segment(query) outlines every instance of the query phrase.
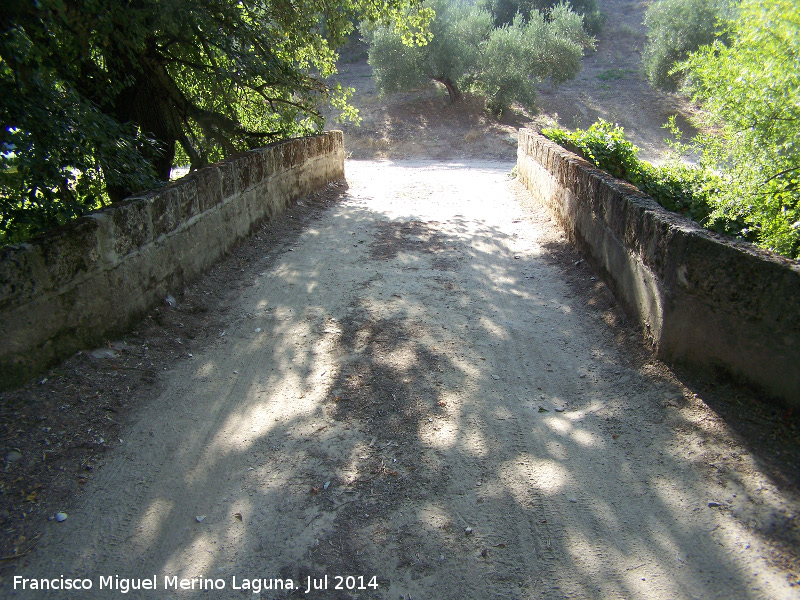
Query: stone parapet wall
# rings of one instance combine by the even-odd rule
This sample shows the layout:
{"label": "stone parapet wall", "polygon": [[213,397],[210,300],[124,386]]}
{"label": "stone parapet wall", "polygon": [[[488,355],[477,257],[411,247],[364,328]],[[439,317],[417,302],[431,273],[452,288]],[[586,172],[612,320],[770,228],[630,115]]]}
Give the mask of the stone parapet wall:
{"label": "stone parapet wall", "polygon": [[29,377],[77,351],[102,342],[108,335],[121,331],[169,293],[182,289],[184,284],[201,274],[262,222],[278,214],[297,199],[344,178],[344,149],[342,132],[334,131],[316,136],[286,141],[237,156],[194,172],[163,188],[150,191],[86,216],[30,242],[0,249],[0,385],[5,388]]}
{"label": "stone parapet wall", "polygon": [[665,209],[633,186],[616,179],[532,130],[522,129],[519,136],[517,171],[521,180],[535,198],[545,206],[591,263],[598,267],[627,311],[637,320],[656,355],[663,360],[726,373],[755,386],[792,407],[800,404],[800,263],[773,255],[746,243],[719,236]]}

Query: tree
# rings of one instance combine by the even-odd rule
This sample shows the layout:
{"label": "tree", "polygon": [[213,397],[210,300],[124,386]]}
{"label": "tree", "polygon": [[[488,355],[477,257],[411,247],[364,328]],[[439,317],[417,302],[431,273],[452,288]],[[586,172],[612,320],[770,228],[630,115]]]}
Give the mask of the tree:
{"label": "tree", "polygon": [[707,126],[712,133],[700,136],[698,141],[703,149],[703,159],[706,165],[722,173],[725,184],[721,193],[715,200],[716,207],[711,219],[744,220],[762,245],[787,256],[800,258],[800,93],[800,8],[794,0],[744,0],[739,4],[737,18],[728,25],[729,46],[719,41],[692,54],[682,66],[696,99],[702,103]]}
{"label": "tree", "polygon": [[377,89],[387,94],[416,88],[432,80],[440,83],[446,88],[450,101],[457,102],[463,93],[460,87],[462,76],[478,62],[482,43],[488,36],[492,28],[490,17],[487,13],[465,3],[436,0],[428,4],[436,13],[430,25],[431,38],[425,45],[409,45],[404,43],[401,36],[390,26],[362,27],[364,38],[369,45],[369,62],[372,67]]}
{"label": "tree", "polygon": [[658,0],[650,5],[645,16],[645,24],[648,28],[648,37],[643,54],[643,63],[646,75],[653,86],[673,91],[678,88],[680,75],[674,70],[675,63],[686,59],[690,53],[721,38],[724,43],[726,35],[721,23],[731,14],[733,0]]}
{"label": "tree", "polygon": [[431,24],[432,40],[424,46],[406,47],[397,34],[387,27],[367,28],[364,36],[369,45],[369,59],[378,88],[383,94],[412,89],[432,80],[444,84],[451,102],[457,102],[464,91],[470,91],[485,98],[491,111],[498,115],[514,101],[530,107],[535,99],[535,85],[546,78],[561,82],[574,77],[580,69],[580,61],[584,48],[592,46],[593,41],[583,30],[581,17],[561,3],[546,15],[537,11],[532,12],[528,21],[518,16],[511,24],[495,28],[490,14],[478,6],[443,0],[430,0],[427,4],[436,14]]}
{"label": "tree", "polygon": [[589,33],[594,34],[599,32],[603,19],[598,11],[597,0],[480,0],[480,5],[490,12],[495,27],[501,27],[505,25],[511,25],[518,14],[526,21],[529,20],[533,11],[545,13],[554,9],[558,4],[565,3],[573,10],[584,17],[584,26]]}
{"label": "tree", "polygon": [[545,79],[549,79],[555,83],[562,83],[573,78],[579,73],[584,49],[593,46],[593,40],[584,32],[582,17],[562,3],[556,6],[546,14],[535,10],[531,12],[527,21],[518,15],[511,25],[493,29],[481,49],[480,59],[473,75],[472,90],[485,98],[491,111],[498,115],[516,100],[528,108],[534,107],[536,84]]}
{"label": "tree", "polygon": [[431,15],[414,0],[313,0],[300,4],[280,0],[5,0],[0,20],[0,147],[8,150],[0,155],[1,231],[7,234],[18,229],[51,225],[108,197],[117,201],[132,192],[168,178],[176,150],[184,153],[193,168],[266,142],[316,131],[324,126],[319,104],[330,100],[347,111],[345,90],[324,83],[335,70],[336,51],[359,20],[391,23],[405,43],[425,40],[425,26]]}

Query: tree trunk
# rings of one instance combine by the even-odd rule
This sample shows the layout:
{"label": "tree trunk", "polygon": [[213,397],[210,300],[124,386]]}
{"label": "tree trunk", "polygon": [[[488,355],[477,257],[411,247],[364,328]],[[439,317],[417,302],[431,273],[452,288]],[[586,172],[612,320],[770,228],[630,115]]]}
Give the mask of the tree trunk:
{"label": "tree trunk", "polygon": [[452,104],[458,102],[462,96],[456,85],[449,78],[445,77],[434,77],[433,79],[438,82],[445,86],[447,90],[449,98],[449,103]]}
{"label": "tree trunk", "polygon": [[[139,75],[133,85],[119,93],[113,109],[114,115],[122,123],[136,123],[145,136],[157,141],[159,148],[143,152],[144,157],[151,163],[158,178],[163,181],[169,180],[177,142],[182,133],[176,130],[173,108],[164,90],[144,72]],[[141,190],[132,190],[120,185],[108,185],[107,189],[112,202],[117,202]]]}

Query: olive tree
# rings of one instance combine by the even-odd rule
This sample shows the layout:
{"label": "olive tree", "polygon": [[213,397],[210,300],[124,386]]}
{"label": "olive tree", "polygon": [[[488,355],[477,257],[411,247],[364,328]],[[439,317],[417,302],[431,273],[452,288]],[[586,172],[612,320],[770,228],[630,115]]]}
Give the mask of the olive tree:
{"label": "olive tree", "polygon": [[527,20],[518,15],[511,24],[495,27],[490,14],[480,6],[442,0],[430,0],[426,3],[436,14],[430,26],[432,40],[421,46],[410,47],[403,44],[398,34],[388,27],[365,28],[364,37],[369,45],[369,59],[378,89],[384,93],[413,89],[429,81],[439,82],[446,87],[450,102],[457,102],[466,91],[484,97],[493,113],[499,114],[515,101],[531,108],[535,98],[537,84],[548,78],[557,83],[573,78],[580,71],[580,62],[584,49],[592,47],[593,41],[583,29],[582,17],[561,3],[546,14],[533,10]]}
{"label": "olive tree", "polygon": [[718,39],[725,40],[726,34],[722,23],[732,10],[733,0],[658,0],[651,4],[646,13],[645,24],[648,28],[647,39],[643,53],[644,70],[652,86],[674,91],[679,86],[680,73],[675,71],[675,64],[687,58],[691,52],[698,50],[701,46],[712,43]]}

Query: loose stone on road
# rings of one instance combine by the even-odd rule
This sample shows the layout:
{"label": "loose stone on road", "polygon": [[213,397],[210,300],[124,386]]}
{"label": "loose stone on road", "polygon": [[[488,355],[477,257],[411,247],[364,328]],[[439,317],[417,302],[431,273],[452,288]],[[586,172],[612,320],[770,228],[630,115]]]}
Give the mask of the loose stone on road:
{"label": "loose stone on road", "polygon": [[[260,597],[426,599],[551,598],[798,598],[784,575],[769,563],[766,543],[743,524],[743,510],[798,510],[751,465],[732,481],[713,477],[690,458],[699,443],[750,459],[719,423],[692,403],[672,373],[624,343],[592,301],[592,272],[567,250],[558,229],[509,176],[514,163],[352,162],[346,163],[349,191],[322,212],[241,292],[225,335],[174,369],[162,394],[139,413],[123,440],[63,523],[53,523],[20,577],[88,577],[95,585],[80,598],[109,598],[100,577],[156,578],[158,591],[130,591],[128,598],[215,598]],[[223,581],[224,589],[171,589],[174,578]],[[7,579],[3,596],[41,598],[41,593],[13,591]],[[325,581],[331,587],[304,594],[308,582]],[[339,575],[343,583],[366,589],[333,590]]]}

